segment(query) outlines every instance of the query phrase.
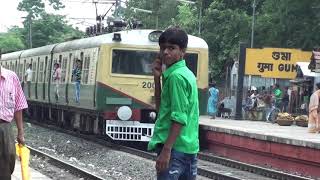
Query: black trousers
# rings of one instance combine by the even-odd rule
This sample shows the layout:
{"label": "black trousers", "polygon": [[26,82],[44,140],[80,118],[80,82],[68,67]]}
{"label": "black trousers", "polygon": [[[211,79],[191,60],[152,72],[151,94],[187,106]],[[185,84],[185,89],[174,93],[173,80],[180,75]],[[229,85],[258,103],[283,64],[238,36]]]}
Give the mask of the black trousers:
{"label": "black trousers", "polygon": [[14,136],[11,125],[12,124],[8,123],[0,122],[0,179],[3,180],[11,180],[11,174],[13,173],[15,166],[16,153],[15,146],[15,141]]}

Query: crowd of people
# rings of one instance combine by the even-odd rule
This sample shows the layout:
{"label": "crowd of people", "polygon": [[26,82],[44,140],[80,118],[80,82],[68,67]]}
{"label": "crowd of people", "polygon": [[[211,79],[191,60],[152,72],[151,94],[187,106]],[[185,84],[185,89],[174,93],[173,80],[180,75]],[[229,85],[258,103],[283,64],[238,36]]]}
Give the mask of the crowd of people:
{"label": "crowd of people", "polygon": [[247,92],[247,96],[245,100],[245,105],[244,103],[243,108],[245,113],[249,113],[254,118],[256,118],[254,111],[264,111],[265,115],[265,120],[268,122],[275,120],[270,117],[270,116],[273,110],[275,110],[275,109],[279,112],[288,112],[289,102],[290,101],[291,89],[288,87],[283,88],[285,89],[281,89],[278,84],[274,84],[270,89],[269,91],[264,88],[266,87],[262,87],[261,91],[259,92],[255,87]]}

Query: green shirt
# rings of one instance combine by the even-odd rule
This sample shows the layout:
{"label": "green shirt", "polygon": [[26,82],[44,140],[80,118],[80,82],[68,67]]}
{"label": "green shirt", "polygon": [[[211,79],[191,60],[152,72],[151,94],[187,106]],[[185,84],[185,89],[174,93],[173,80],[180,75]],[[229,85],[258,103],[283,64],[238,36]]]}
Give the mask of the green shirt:
{"label": "green shirt", "polygon": [[282,96],[282,92],[278,87],[277,90],[276,88],[274,92],[275,96],[276,102],[281,102]]}
{"label": "green shirt", "polygon": [[166,141],[169,135],[172,122],[174,121],[181,124],[182,126],[180,133],[175,142],[172,148],[178,151],[189,154],[196,154],[199,150],[198,128],[199,126],[199,113],[198,92],[196,79],[192,71],[190,71],[186,65],[185,60],[181,60],[170,66],[167,70],[163,72],[162,79],[162,87],[160,108],[157,120],[155,124],[153,136],[151,140],[148,145],[148,149],[151,150],[155,149],[157,144],[160,143],[164,144]]}

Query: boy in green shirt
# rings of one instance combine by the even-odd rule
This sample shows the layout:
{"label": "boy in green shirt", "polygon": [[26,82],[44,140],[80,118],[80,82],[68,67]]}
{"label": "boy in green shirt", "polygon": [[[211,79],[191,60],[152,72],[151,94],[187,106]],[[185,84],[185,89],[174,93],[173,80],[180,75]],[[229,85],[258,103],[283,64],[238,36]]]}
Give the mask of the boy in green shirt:
{"label": "boy in green shirt", "polygon": [[[198,128],[199,112],[197,84],[195,76],[188,68],[183,58],[187,48],[188,38],[186,32],[178,28],[170,28],[163,32],[159,38],[160,51],[159,56],[154,63],[153,70],[155,85],[156,108],[158,112],[158,117],[155,126],[153,136],[148,146],[148,150],[154,150],[159,154],[156,162],[157,178],[159,180],[183,179],[186,180],[196,179],[197,171],[197,154],[199,150]],[[162,65],[166,65],[166,70],[162,71]],[[160,79],[162,75],[162,91]]]}

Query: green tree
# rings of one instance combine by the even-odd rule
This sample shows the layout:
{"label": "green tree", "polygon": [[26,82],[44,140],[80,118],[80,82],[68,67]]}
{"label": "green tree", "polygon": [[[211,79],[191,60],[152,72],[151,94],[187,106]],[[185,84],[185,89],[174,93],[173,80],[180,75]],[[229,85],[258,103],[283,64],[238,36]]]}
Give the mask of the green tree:
{"label": "green tree", "polygon": [[228,61],[233,61],[237,56],[239,49],[239,41],[248,41],[250,37],[250,29],[251,17],[247,14],[246,10],[241,9],[237,8],[239,6],[231,6],[230,2],[221,0],[212,2],[208,9],[206,11],[204,18],[203,29],[202,34],[203,38],[207,41],[209,48],[209,55],[210,69],[212,73],[212,77],[216,80],[220,79],[224,76],[225,70],[224,68]]}
{"label": "green tree", "polygon": [[[29,39],[30,28],[31,26],[32,37],[32,41],[33,47],[37,47],[55,43],[61,42],[72,39],[84,37],[84,33],[76,29],[69,25],[65,19],[65,16],[51,14],[45,13],[45,5],[44,0],[22,0],[19,4],[17,8],[18,10],[28,12],[27,19],[23,23],[25,28],[22,31],[25,43],[29,42],[28,37]],[[50,6],[52,6],[56,11],[64,7],[61,0],[48,0]]]}
{"label": "green tree", "polygon": [[66,19],[65,21],[65,16],[57,15],[52,14],[42,13],[41,18],[33,21],[32,32],[33,30],[33,46],[36,47],[42,46],[50,44],[57,43],[73,39],[76,39],[84,37],[84,33],[76,29],[75,29],[70,25],[68,25]]}
{"label": "green tree", "polygon": [[21,50],[25,48],[23,41],[22,29],[21,29],[17,27],[13,27],[6,33],[0,33],[0,49],[2,49],[2,53],[10,52],[15,51]]}
{"label": "green tree", "polygon": [[257,16],[257,30],[256,39],[259,46],[279,47],[288,48],[294,48],[311,49],[314,45],[319,45],[320,39],[318,33],[320,29],[319,22],[320,13],[319,8],[319,1],[313,0],[308,1],[290,0],[284,0],[280,1],[272,0],[266,0],[262,5],[262,13]]}

